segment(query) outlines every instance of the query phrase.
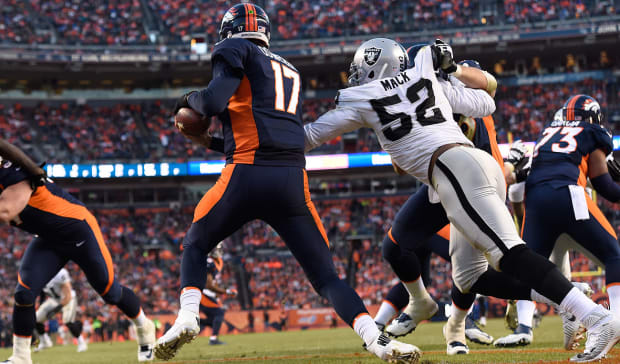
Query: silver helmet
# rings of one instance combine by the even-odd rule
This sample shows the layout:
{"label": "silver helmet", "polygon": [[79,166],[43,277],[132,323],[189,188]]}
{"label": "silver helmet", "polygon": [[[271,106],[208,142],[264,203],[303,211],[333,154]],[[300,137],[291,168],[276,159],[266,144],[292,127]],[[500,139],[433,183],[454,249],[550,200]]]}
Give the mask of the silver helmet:
{"label": "silver helmet", "polygon": [[393,40],[385,38],[374,38],[364,43],[357,49],[350,67],[348,80],[349,86],[356,86],[380,79],[394,76],[403,71],[407,68],[408,60],[407,52],[402,45]]}
{"label": "silver helmet", "polygon": [[553,119],[553,121],[563,121],[563,108],[559,108],[555,113]]}

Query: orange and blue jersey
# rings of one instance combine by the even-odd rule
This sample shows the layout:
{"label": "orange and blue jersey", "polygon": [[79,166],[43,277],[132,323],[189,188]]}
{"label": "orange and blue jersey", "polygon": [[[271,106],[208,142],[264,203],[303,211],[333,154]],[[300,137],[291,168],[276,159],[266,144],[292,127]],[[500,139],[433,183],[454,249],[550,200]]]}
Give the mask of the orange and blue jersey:
{"label": "orange and blue jersey", "polygon": [[[218,280],[219,275],[223,267],[223,262],[222,258],[209,256],[207,259],[207,275],[211,275],[213,281]],[[205,308],[217,308],[221,307],[221,304],[217,297],[216,293],[207,289],[202,290],[201,305]]]}
{"label": "orange and blue jersey", "polygon": [[535,146],[531,171],[526,181],[526,190],[533,186],[548,185],[554,188],[559,188],[570,185],[577,185],[586,186],[588,173],[588,160],[590,153],[598,149],[602,150],[605,154],[609,154],[613,149],[612,136],[606,129],[599,125],[583,121],[553,121],[544,129]]}
{"label": "orange and blue jersey", "polygon": [[296,68],[284,59],[265,48],[259,46],[248,40],[239,38],[227,38],[215,45],[212,60],[214,70],[222,61],[239,74],[243,75],[240,84],[228,102],[227,108],[218,115],[223,125],[224,147],[227,163],[301,167],[305,167],[303,122],[301,116],[301,78]]}

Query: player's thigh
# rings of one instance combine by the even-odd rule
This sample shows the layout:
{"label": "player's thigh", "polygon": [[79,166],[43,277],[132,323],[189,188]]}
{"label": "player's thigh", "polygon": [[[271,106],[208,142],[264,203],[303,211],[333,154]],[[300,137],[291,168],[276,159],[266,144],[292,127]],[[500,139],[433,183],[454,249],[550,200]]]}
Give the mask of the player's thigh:
{"label": "player's thigh", "polygon": [[494,268],[499,268],[499,261],[506,252],[513,247],[524,243],[518,235],[515,225],[502,197],[505,196],[505,184],[499,178],[503,176],[498,164],[490,156],[483,152],[472,148],[457,147],[444,152],[437,160],[434,168],[432,181],[452,225],[461,231],[473,245],[485,253]]}
{"label": "player's thigh", "polygon": [[447,216],[441,203],[431,203],[429,199],[429,189],[426,185],[421,188],[407,200],[399,210],[394,220],[390,233],[391,238],[404,249],[414,249],[423,244],[443,227],[449,223]]}
{"label": "player's thigh", "polygon": [[213,187],[207,191],[198,204],[195,209],[192,223],[183,241],[184,246],[191,245],[196,246],[203,250],[210,251],[222,240],[230,235],[254,217],[254,206],[251,199],[256,196],[251,196],[248,192],[252,184],[266,177],[260,175],[260,168],[248,165],[242,165],[228,164],[223,170],[221,176]]}
{"label": "player's thigh", "polygon": [[49,297],[45,301],[41,303],[36,311],[36,322],[40,323],[44,323],[50,316],[53,312],[57,312],[57,310],[59,303],[56,299]]}
{"label": "player's thigh", "polygon": [[66,263],[68,259],[58,247],[58,243],[47,240],[37,237],[28,245],[21,262],[18,274],[18,285],[23,287],[32,291],[35,296],[39,294],[43,288],[58,272]]}
{"label": "player's thigh", "polygon": [[464,234],[452,226],[450,232],[450,254],[452,266],[452,276],[455,284],[462,293],[467,293],[480,276],[488,269],[488,262],[483,252],[472,245]]}
{"label": "player's thigh", "polygon": [[63,321],[65,324],[73,322],[76,318],[77,308],[77,301],[75,297],[72,297],[72,298],[69,303],[62,308],[62,317]]}
{"label": "player's thigh", "polygon": [[571,207],[568,192],[545,186],[533,186],[527,190],[525,205],[525,212],[522,224],[522,238],[530,249],[546,258],[549,258],[560,236],[565,229],[574,219],[571,211]]}
{"label": "player's thigh", "polygon": [[620,259],[620,246],[614,232],[606,218],[599,210],[599,214],[594,214],[591,212],[589,220],[584,220],[576,221],[573,226],[567,227],[567,233],[582,249],[578,250],[586,251],[604,266],[606,262]]}

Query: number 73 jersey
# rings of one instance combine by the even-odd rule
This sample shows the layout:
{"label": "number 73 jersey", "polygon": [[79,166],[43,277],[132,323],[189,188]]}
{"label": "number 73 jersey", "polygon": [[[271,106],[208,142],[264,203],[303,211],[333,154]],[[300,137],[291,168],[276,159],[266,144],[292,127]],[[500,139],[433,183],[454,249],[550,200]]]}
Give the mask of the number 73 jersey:
{"label": "number 73 jersey", "polygon": [[526,186],[531,186],[539,184],[546,184],[556,188],[576,184],[586,187],[588,172],[588,157],[594,150],[601,149],[607,156],[613,149],[612,136],[602,126],[584,121],[554,121],[545,127],[535,145],[531,172],[528,177]]}
{"label": "number 73 jersey", "polygon": [[416,56],[415,67],[402,72],[395,77],[376,80],[362,85],[340,90],[336,99],[337,108],[328,112],[312,123],[305,125],[305,149],[309,150],[343,133],[363,127],[368,127],[374,130],[382,147],[399,167],[424,183],[429,183],[428,169],[432,153],[443,145],[453,143],[471,144],[452,117],[453,112],[472,117],[484,117],[495,111],[495,101],[484,91],[465,88],[459,81],[450,82],[436,79],[430,47],[424,47]]}

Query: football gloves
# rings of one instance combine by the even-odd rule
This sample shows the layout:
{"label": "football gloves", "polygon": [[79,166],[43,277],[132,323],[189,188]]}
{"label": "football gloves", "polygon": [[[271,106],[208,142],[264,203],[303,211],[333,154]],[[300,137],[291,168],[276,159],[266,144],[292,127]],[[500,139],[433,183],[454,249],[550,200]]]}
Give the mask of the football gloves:
{"label": "football gloves", "polygon": [[620,181],[620,163],[617,161],[612,157],[607,160],[607,165],[609,173],[611,177],[614,181]]}
{"label": "football gloves", "polygon": [[173,115],[176,115],[181,108],[191,108],[191,107],[188,102],[188,96],[197,91],[191,91],[183,95],[177,99],[174,110]]}
{"label": "football gloves", "polygon": [[524,181],[529,173],[531,166],[529,162],[529,158],[526,157],[527,149],[525,145],[521,140],[516,140],[512,145],[507,157],[504,161],[511,163],[514,167],[515,178],[517,183]]}
{"label": "football gloves", "polygon": [[456,72],[458,68],[453,56],[453,52],[451,46],[440,39],[436,39],[434,43],[431,47],[433,54],[433,60],[435,69],[439,69],[443,71],[448,74]]}

